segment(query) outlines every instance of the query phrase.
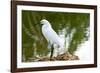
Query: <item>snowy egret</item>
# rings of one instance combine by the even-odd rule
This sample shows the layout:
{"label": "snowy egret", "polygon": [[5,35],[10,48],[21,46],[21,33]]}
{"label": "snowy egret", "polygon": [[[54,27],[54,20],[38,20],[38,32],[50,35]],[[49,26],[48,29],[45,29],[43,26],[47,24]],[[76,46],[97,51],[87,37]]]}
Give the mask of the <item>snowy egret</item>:
{"label": "snowy egret", "polygon": [[48,48],[51,49],[51,53],[50,58],[51,59],[53,55],[54,45],[55,43],[58,47],[59,48],[64,48],[64,42],[63,41],[59,36],[53,29],[49,21],[45,19],[43,19],[39,22],[42,24],[42,32],[44,36],[48,43]]}

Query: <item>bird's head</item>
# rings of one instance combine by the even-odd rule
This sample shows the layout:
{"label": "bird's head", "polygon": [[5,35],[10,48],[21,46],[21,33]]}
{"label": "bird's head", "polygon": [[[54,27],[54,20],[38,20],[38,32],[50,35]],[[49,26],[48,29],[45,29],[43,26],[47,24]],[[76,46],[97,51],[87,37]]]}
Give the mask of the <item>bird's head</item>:
{"label": "bird's head", "polygon": [[47,19],[43,19],[39,22],[43,25],[47,25],[51,26],[49,21],[45,20]]}

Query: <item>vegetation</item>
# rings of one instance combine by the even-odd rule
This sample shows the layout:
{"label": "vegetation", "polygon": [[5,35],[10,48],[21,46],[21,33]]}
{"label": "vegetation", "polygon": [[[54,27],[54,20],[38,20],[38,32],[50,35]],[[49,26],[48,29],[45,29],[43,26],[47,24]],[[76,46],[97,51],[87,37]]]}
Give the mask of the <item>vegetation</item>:
{"label": "vegetation", "polygon": [[[77,49],[80,44],[87,40],[88,40],[89,34],[86,32],[89,32],[89,19],[90,21],[89,14],[87,13],[76,13],[60,12],[53,12],[37,11],[27,11],[23,10],[22,13],[22,59],[23,63],[25,60],[25,62],[29,60],[31,58],[38,56],[45,56],[49,53],[48,52],[47,46],[48,44],[46,40],[42,34],[41,30],[42,26],[41,27],[40,21],[43,19],[47,19],[51,23],[54,30],[59,34],[59,31],[65,29],[65,34],[64,32],[65,38],[69,37],[70,38],[71,36],[71,39],[70,40],[65,42],[66,45],[66,42],[69,42],[68,48],[68,52],[72,54],[74,54],[74,53]],[[72,37],[72,32],[74,31],[73,35]]]}

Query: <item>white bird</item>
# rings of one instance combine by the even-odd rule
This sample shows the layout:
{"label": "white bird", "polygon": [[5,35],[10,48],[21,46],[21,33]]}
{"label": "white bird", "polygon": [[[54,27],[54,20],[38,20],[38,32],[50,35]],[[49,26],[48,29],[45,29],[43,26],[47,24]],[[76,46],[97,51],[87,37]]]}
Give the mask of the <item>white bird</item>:
{"label": "white bird", "polygon": [[[50,22],[45,19],[41,20],[40,23],[43,24],[42,27],[42,32],[48,43],[48,48],[51,48],[51,58],[53,54],[54,53],[52,53],[54,48],[54,44],[55,44],[60,48],[64,48],[64,42],[63,41],[57,34],[53,29],[50,23]],[[53,48],[53,49],[52,50],[52,48]]]}

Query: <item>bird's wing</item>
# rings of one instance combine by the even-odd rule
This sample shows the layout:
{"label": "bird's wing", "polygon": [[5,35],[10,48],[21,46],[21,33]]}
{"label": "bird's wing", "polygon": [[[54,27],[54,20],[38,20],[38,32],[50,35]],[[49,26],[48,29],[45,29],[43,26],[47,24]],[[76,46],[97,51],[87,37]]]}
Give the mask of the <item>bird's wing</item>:
{"label": "bird's wing", "polygon": [[51,44],[55,44],[54,43],[60,46],[62,44],[62,40],[61,39],[54,30],[50,27],[45,27],[47,28],[43,27],[42,30],[42,32],[44,36],[47,40],[48,41],[52,42],[51,43]]}

